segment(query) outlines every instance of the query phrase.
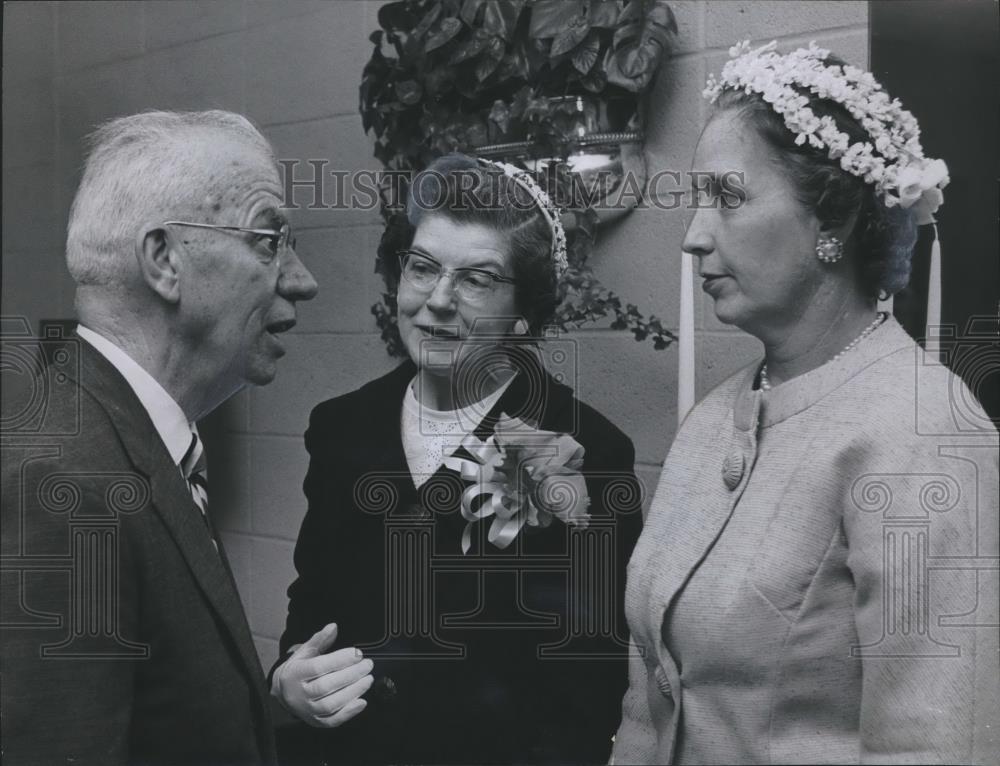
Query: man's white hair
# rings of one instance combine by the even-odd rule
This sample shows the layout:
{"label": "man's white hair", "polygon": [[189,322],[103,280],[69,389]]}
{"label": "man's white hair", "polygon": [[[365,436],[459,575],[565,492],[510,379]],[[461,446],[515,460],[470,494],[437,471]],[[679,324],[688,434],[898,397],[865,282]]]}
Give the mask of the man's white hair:
{"label": "man's white hair", "polygon": [[79,285],[109,285],[121,283],[123,275],[129,273],[135,240],[141,226],[151,221],[193,216],[194,208],[228,179],[222,169],[205,162],[204,156],[191,151],[191,139],[212,132],[239,139],[257,148],[273,162],[273,150],[267,140],[245,117],[231,112],[213,110],[196,112],[151,111],[114,119],[98,127],[87,139],[91,147],[82,178],[70,212],[67,235],[66,257],[70,275]]}

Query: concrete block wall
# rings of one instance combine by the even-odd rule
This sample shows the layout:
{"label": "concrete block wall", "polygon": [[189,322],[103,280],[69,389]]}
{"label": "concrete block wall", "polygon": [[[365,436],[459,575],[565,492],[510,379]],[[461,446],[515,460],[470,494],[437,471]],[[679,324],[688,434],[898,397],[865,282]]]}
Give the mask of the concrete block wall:
{"label": "concrete block wall", "polygon": [[[81,171],[83,137],[101,120],[141,110],[225,108],[247,114],[271,138],[281,159],[326,159],[328,169],[378,169],[357,114],[357,89],[380,2],[303,0],[166,1],[162,2],[113,2],[5,3],[3,43],[3,314],[26,316],[35,328],[39,319],[72,316],[73,286],[65,271],[62,251],[68,209]],[[237,395],[203,425],[211,463],[214,514],[226,541],[263,664],[273,662],[285,614],[285,591],[293,576],[292,551],[305,506],[301,488],[307,461],[301,439],[311,407],[323,399],[348,391],[396,364],[384,352],[369,311],[381,287],[371,268],[380,230],[377,211],[299,209],[293,214],[302,256],[322,286],[318,299],[303,305],[275,383]],[[862,66],[867,63],[867,2],[672,0],[679,24],[676,53],[657,78],[648,106],[646,155],[649,170],[687,170],[707,109],[700,94],[708,72],[719,69],[736,39],[770,40],[789,48],[815,39]],[[579,362],[578,394],[617,423],[635,442],[640,476],[651,493],[676,426],[676,349],[658,352],[622,333],[595,326],[572,333]],[[592,263],[607,285],[644,310],[676,324],[683,211],[641,210],[603,231]],[[756,341],[716,321],[709,302],[696,290],[699,395],[760,353]],[[300,178],[312,172],[303,163]]]}

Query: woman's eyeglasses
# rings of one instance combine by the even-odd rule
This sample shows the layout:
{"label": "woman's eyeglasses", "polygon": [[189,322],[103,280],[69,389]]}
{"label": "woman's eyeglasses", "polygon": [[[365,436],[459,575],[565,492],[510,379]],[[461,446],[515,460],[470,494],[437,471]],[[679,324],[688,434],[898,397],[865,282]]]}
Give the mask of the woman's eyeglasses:
{"label": "woman's eyeglasses", "polygon": [[482,269],[474,268],[445,269],[437,260],[426,254],[415,250],[403,250],[398,253],[401,277],[414,288],[422,292],[432,292],[443,277],[450,275],[453,288],[460,299],[467,304],[474,305],[481,303],[490,297],[500,284],[518,284],[517,280]]}

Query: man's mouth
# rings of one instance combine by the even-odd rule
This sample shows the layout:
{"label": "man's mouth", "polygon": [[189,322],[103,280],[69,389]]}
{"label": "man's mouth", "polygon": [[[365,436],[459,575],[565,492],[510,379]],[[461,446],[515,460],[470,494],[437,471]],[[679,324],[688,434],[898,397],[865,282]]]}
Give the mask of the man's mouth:
{"label": "man's mouth", "polygon": [[296,324],[296,319],[287,319],[285,320],[278,321],[268,324],[266,327],[267,332],[273,335],[277,335],[291,330]]}

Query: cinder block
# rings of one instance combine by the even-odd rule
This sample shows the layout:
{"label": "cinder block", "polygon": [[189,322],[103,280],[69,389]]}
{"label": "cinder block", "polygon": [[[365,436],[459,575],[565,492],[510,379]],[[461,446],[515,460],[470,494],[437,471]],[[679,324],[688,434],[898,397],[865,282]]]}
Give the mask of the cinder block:
{"label": "cinder block", "polygon": [[245,0],[213,0],[207,3],[196,0],[153,0],[145,3],[145,42],[148,50],[215,36],[244,28],[247,14]]}
{"label": "cinder block", "polygon": [[661,463],[674,432],[676,416],[676,351],[674,346],[662,351],[654,350],[651,342],[638,342],[629,334],[623,332],[596,330],[570,333],[565,337],[575,341],[579,362],[579,373],[575,388],[578,398],[595,408],[619,427],[634,442],[637,462]]}
{"label": "cinder block", "polygon": [[4,254],[10,251],[25,251],[33,253],[33,258],[40,258],[45,262],[57,266],[64,251],[61,233],[56,227],[56,217],[53,210],[55,182],[53,163],[3,168],[3,184],[2,245]]}
{"label": "cinder block", "polygon": [[678,317],[681,253],[680,246],[683,239],[683,219],[680,210],[662,210],[652,206],[635,210],[622,220],[599,230],[597,247],[589,262],[604,285],[618,294],[626,302],[636,304],[646,317],[656,315],[670,328],[676,328]]}
{"label": "cinder block", "polygon": [[360,335],[309,334],[284,336],[288,354],[281,362],[276,380],[268,386],[252,389],[251,394],[251,427],[254,432],[298,436],[304,434],[312,408],[322,401],[353,390],[394,368],[401,362],[388,356],[380,338],[375,333]]}
{"label": "cinder block", "polygon": [[[686,56],[676,59],[667,60],[658,73],[648,100],[645,149],[648,173],[652,178],[657,172],[673,171],[682,173],[681,190],[688,189],[686,173],[690,170],[696,144],[705,121],[706,103],[701,94],[707,77],[704,58],[697,56]],[[657,187],[662,197],[677,186],[669,182],[671,177],[667,175]]]}
{"label": "cinder block", "polygon": [[242,113],[245,109],[245,90],[253,86],[255,78],[249,75],[246,68],[248,59],[245,34],[241,31],[166,48],[145,56],[146,108],[189,110],[219,108]]}
{"label": "cinder block", "polygon": [[59,46],[57,52],[57,72],[70,73],[92,65],[140,56],[145,50],[144,22],[145,4],[124,0],[93,0],[89,2],[70,2],[60,3],[57,8],[57,21]]}
{"label": "cinder block", "polygon": [[[3,88],[6,95],[7,87],[32,81],[37,82],[51,79],[54,66],[54,40],[56,3],[18,2],[3,4]],[[5,107],[5,115],[9,113]]]}
{"label": "cinder block", "polygon": [[372,45],[364,28],[364,6],[358,3],[327,3],[316,13],[283,18],[262,26],[251,27],[247,32],[246,49],[252,52],[252,65],[248,78],[247,102],[249,114],[262,124],[285,123],[357,112],[358,89],[364,64],[370,56]]}
{"label": "cinder block", "polygon": [[[246,20],[247,26],[270,25],[295,16],[308,15],[324,9],[331,4],[330,0],[245,0],[245,6]],[[360,4],[353,0],[353,4]]]}
{"label": "cinder block", "polygon": [[279,644],[277,640],[255,635],[253,638],[258,657],[266,676],[271,667],[277,660],[279,652]]}
{"label": "cinder block", "polygon": [[292,209],[292,220],[298,229],[324,227],[367,225],[382,226],[378,203],[376,174],[382,166],[373,156],[373,139],[363,133],[360,117],[353,115],[343,116],[264,128],[264,132],[272,140],[278,159],[292,164],[285,178],[285,205]]}
{"label": "cinder block", "polygon": [[199,431],[204,439],[208,461],[210,484],[210,506],[213,522],[219,530],[249,533],[251,529],[251,479],[252,475],[249,437],[200,427]]}
{"label": "cinder block", "polygon": [[800,0],[793,2],[785,0],[744,0],[740,2],[709,2],[705,4],[705,43],[707,47],[727,47],[746,39],[763,44],[773,39],[818,30],[866,24],[868,19],[867,2],[855,0]]}
{"label": "cinder block", "polygon": [[744,333],[714,333],[706,332],[697,337],[696,367],[697,371],[696,382],[697,397],[699,401],[713,389],[731,375],[752,362],[763,358],[763,348],[761,343],[754,337]]}
{"label": "cinder block", "polygon": [[250,451],[250,479],[252,503],[252,527],[255,534],[294,541],[297,537],[306,509],[306,500],[302,490],[302,485],[308,466],[308,455],[301,435],[296,437],[272,436],[253,436]]}
{"label": "cinder block", "polygon": [[[55,119],[53,82],[50,77],[31,82],[3,85],[3,115],[2,164],[4,168],[52,162],[53,154]],[[14,193],[14,189],[6,188],[7,193]]]}
{"label": "cinder block", "polygon": [[370,308],[379,298],[384,288],[382,277],[374,272],[375,256],[381,231],[370,227],[351,227],[331,229],[307,229],[298,235],[297,253],[312,273],[320,287],[317,298],[298,305],[298,324],[293,332],[300,333],[327,332],[371,332],[376,328]]}
{"label": "cinder block", "polygon": [[827,48],[844,60],[849,63],[862,68],[867,68],[869,63],[869,34],[867,29],[862,29],[837,33],[817,34],[815,38],[819,46]]}
{"label": "cinder block", "polygon": [[260,537],[253,537],[250,543],[251,600],[247,610],[249,623],[253,633],[261,637],[277,640],[283,631],[287,612],[287,589],[295,577],[293,558],[294,543]]}
{"label": "cinder block", "polygon": [[673,55],[701,50],[704,46],[704,3],[697,0],[671,0],[670,6],[674,13],[678,29],[678,33],[674,36],[670,53]]}
{"label": "cinder block", "polygon": [[25,251],[5,249],[3,253],[2,304],[4,316],[21,316],[27,319],[31,328],[37,332],[40,318],[72,318],[74,314],[72,299],[66,300],[63,283],[69,281],[61,251],[43,251],[37,250]]}

